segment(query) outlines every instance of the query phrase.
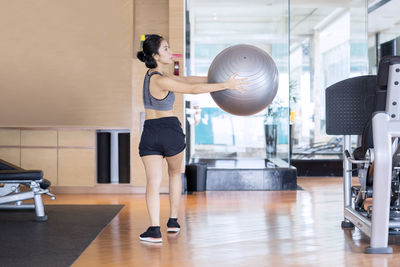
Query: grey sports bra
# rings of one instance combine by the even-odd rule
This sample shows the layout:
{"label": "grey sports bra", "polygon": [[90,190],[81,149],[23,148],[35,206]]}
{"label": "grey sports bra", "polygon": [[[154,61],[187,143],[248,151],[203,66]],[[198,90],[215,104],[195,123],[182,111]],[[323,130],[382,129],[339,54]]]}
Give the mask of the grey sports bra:
{"label": "grey sports bra", "polygon": [[157,74],[164,76],[162,73],[158,72],[153,72],[149,75],[149,69],[146,73],[144,81],[143,90],[143,98],[144,108],[147,109],[151,109],[155,110],[164,111],[172,110],[174,102],[175,102],[175,96],[174,92],[169,91],[167,96],[164,98],[160,100],[153,97],[150,92],[150,79],[152,75]]}

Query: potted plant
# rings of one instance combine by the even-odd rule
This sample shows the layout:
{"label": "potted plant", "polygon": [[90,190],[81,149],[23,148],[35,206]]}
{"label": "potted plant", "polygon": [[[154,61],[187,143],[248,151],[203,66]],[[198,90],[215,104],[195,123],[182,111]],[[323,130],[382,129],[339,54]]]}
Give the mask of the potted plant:
{"label": "potted plant", "polygon": [[[284,101],[278,96],[276,96],[272,103],[266,108],[264,120],[264,125],[266,145],[266,152],[267,156],[275,156],[277,151],[278,135],[278,130],[279,120],[284,117],[283,113],[285,109]],[[297,101],[297,96],[296,89],[297,85],[296,81],[291,80],[289,83],[289,114],[291,115],[291,109],[293,109],[295,104]],[[289,124],[292,124],[292,116],[291,116]],[[289,129],[289,139],[291,135],[291,129]],[[291,143],[289,140],[289,144]]]}
{"label": "potted plant", "polygon": [[273,101],[266,109],[264,123],[265,136],[266,146],[266,153],[267,157],[271,156],[275,156],[277,151],[278,129],[278,121],[280,114],[280,108],[282,107],[283,101],[277,96]]}

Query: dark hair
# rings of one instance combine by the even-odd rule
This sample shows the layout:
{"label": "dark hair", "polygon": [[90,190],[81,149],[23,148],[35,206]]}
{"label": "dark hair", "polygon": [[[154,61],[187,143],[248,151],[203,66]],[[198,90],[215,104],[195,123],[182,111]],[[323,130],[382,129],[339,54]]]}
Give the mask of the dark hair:
{"label": "dark hair", "polygon": [[148,35],[143,43],[142,51],[137,52],[137,58],[141,61],[145,63],[146,67],[151,68],[156,68],[157,64],[154,58],[153,59],[153,54],[157,54],[161,44],[161,41],[164,40],[161,36],[154,34],[150,35]]}

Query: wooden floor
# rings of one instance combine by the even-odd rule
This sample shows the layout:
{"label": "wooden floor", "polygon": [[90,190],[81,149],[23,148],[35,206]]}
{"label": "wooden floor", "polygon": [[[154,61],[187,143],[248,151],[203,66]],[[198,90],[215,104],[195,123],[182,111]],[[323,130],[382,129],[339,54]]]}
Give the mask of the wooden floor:
{"label": "wooden floor", "polygon": [[124,208],[100,234],[82,254],[73,266],[143,266],[147,267],[160,266],[317,266],[400,266],[400,236],[391,240],[394,253],[390,255],[364,255],[364,248],[369,245],[369,239],[358,230],[342,230],[340,226],[343,217],[342,178],[299,178],[298,183],[304,190],[292,191],[210,191],[183,196],[179,219],[182,229],[180,235],[166,234],[166,227],[169,207],[167,195],[161,195],[161,215],[163,244],[155,244],[140,242],[138,237],[149,225],[145,206],[144,195],[57,195],[57,200],[51,204],[125,204]]}

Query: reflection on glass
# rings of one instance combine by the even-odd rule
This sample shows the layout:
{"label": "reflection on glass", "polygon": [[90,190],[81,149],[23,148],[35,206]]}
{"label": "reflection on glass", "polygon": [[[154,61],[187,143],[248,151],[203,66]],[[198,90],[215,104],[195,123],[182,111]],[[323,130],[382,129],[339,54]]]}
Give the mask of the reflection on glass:
{"label": "reflection on glass", "polygon": [[398,11],[400,8],[400,1],[386,1],[381,5],[370,5],[368,9],[368,54],[370,66],[368,71],[372,74],[376,74],[380,59],[384,56],[395,55],[400,56],[400,18],[398,15]]}
{"label": "reflection on glass", "polygon": [[247,1],[229,0],[218,1],[204,0],[192,0],[187,2],[188,20],[187,26],[191,34],[186,38],[191,41],[187,48],[189,56],[187,60],[187,74],[203,76],[207,75],[209,66],[216,55],[224,49],[233,45],[245,43],[256,46],[264,50],[274,59],[280,75],[278,93],[274,102],[269,107],[257,114],[244,117],[232,115],[221,110],[214,102],[209,94],[192,96],[187,96],[185,100],[190,102],[189,111],[193,111],[195,107],[200,107],[201,111],[196,120],[192,114],[189,119],[191,139],[191,157],[198,158],[277,158],[288,161],[289,147],[289,61],[288,53],[289,49],[288,16],[288,1],[269,1],[251,0]]}
{"label": "reflection on glass", "polygon": [[339,1],[332,3],[316,2],[312,8],[303,1],[299,0],[292,0],[290,8],[290,89],[290,110],[292,146],[292,158],[337,158],[341,156],[341,137],[326,136],[325,125],[325,89],[335,83],[348,78],[368,74],[368,66],[366,4],[366,0],[354,1]]}
{"label": "reflection on glass", "polygon": [[280,74],[280,81],[278,93],[273,103],[259,114],[247,117],[240,117],[228,114],[217,107],[209,95],[191,96],[186,99],[193,105],[201,107],[201,114],[196,125],[192,124],[192,138],[191,157],[233,158],[237,157],[258,158],[279,158],[289,161],[289,151],[293,158],[312,158],[318,155],[331,156],[337,158],[341,156],[340,146],[341,138],[325,135],[325,89],[334,83],[351,77],[368,74],[367,0],[347,1],[322,1],[310,3],[302,0],[293,0],[289,3],[284,1],[275,1],[269,2],[257,0],[241,1],[234,0],[214,1],[191,0],[187,3],[190,46],[188,48],[187,73],[193,75],[207,75],[210,63],[219,52],[232,45],[243,43],[255,45],[269,53],[276,63]]}

